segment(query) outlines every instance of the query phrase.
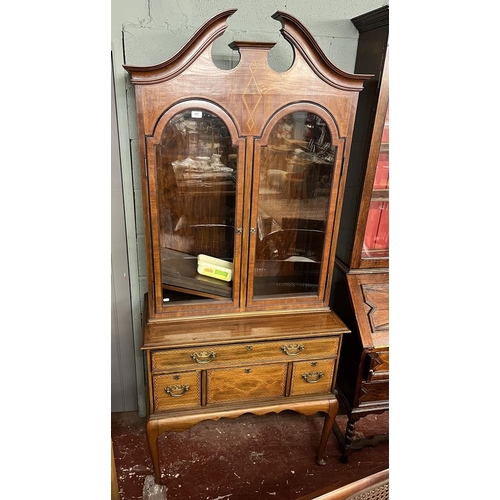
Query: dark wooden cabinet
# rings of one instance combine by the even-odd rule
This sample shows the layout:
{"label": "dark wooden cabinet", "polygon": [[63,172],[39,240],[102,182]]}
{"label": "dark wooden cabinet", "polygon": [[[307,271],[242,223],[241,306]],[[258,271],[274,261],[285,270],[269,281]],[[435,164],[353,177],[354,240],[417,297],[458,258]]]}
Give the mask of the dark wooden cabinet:
{"label": "dark wooden cabinet", "polygon": [[352,75],[339,70],[326,58],[308,31],[294,17],[279,11],[272,17],[281,24],[281,32],[294,50],[293,64],[282,74],[269,68],[267,59],[273,43],[235,41],[229,46],[239,52],[240,62],[231,70],[218,69],[212,59],[212,42],[226,30],[226,19],[236,11],[228,9],[202,26],[179,52],[166,62],[150,67],[126,66],[135,90],[147,251],[148,291],[143,318],[149,402],[147,432],[157,483],[161,482],[157,437],[165,431],[181,431],[205,419],[233,418],[247,412],[260,414],[288,409],[311,415],[319,411],[327,413],[316,462],[324,463],[324,450],[339,405],[334,393],[342,338],[349,330],[329,306],[339,222],[358,96],[368,75]]}
{"label": "dark wooden cabinet", "polygon": [[388,438],[388,434],[359,437],[354,430],[357,420],[370,413],[387,411],[389,407],[389,48],[389,8],[383,7],[351,20],[360,32],[355,69],[356,73],[372,73],[374,77],[366,81],[358,103],[337,248],[332,298],[332,306],[352,332],[342,345],[336,388],[337,394],[348,416],[347,426],[344,432],[335,423],[334,430],[343,448],[343,462],[355,450]]}

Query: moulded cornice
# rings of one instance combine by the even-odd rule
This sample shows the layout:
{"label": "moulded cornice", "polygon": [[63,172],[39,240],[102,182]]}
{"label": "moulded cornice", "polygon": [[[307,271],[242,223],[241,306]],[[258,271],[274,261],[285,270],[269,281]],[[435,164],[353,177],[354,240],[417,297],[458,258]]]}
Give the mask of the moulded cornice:
{"label": "moulded cornice", "polygon": [[[171,79],[180,74],[196,60],[210,45],[213,41],[224,33],[227,27],[226,20],[238,10],[231,9],[219,13],[204,24],[174,56],[162,63],[155,65],[143,67],[128,65],[123,66],[131,75],[132,83],[144,85],[160,83]],[[353,74],[343,71],[330,62],[311,34],[296,18],[284,12],[278,11],[271,17],[282,23],[281,33],[294,49],[299,52],[316,75],[328,84],[338,89],[350,91],[360,91],[363,87],[363,81],[372,77],[372,75]],[[271,43],[247,42],[234,42],[229,46],[234,49],[250,46],[268,50],[275,45]]]}
{"label": "moulded cornice", "polygon": [[351,21],[359,32],[361,33],[382,27],[383,26],[387,26],[389,23],[389,6],[384,6],[367,14],[363,14],[351,19]]}

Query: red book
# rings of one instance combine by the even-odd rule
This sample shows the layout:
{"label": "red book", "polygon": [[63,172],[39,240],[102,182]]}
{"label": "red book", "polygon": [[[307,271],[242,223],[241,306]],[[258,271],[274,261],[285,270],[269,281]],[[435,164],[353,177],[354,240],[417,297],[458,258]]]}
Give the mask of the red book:
{"label": "red book", "polygon": [[385,201],[380,203],[380,218],[376,236],[374,240],[374,248],[378,250],[385,249],[389,248],[389,201]]}
{"label": "red book", "polygon": [[375,240],[377,233],[380,221],[380,216],[381,214],[380,205],[384,202],[372,201],[369,208],[366,227],[365,232],[363,244],[363,252],[366,252],[366,256],[370,256],[370,251],[375,248]]}
{"label": "red book", "polygon": [[382,139],[382,143],[389,143],[389,106],[388,106],[386,114],[384,126],[383,131]]}
{"label": "red book", "polygon": [[376,170],[375,175],[373,189],[384,189],[388,188],[389,169],[389,165],[388,158],[383,158],[388,155],[381,153],[378,161]]}
{"label": "red book", "polygon": [[389,125],[388,120],[384,125],[382,136],[382,140],[381,142],[385,144],[388,143],[389,143]]}

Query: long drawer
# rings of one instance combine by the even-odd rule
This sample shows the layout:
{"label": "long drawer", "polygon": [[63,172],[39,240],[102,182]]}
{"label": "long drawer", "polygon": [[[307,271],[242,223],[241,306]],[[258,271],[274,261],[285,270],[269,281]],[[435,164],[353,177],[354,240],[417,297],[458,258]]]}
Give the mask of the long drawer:
{"label": "long drawer", "polygon": [[337,336],[312,339],[299,339],[269,342],[265,341],[260,342],[186,348],[156,351],[152,352],[152,372],[158,372],[180,368],[195,367],[206,365],[237,364],[250,362],[269,361],[286,361],[306,359],[316,357],[336,356],[338,352],[339,340]]}

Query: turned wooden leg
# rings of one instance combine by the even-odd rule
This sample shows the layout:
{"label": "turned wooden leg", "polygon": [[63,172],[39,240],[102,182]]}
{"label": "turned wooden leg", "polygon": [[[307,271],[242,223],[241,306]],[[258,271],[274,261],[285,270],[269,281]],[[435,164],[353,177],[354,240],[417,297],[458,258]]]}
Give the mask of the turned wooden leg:
{"label": "turned wooden leg", "polygon": [[159,433],[158,424],[156,420],[151,420],[147,422],[146,429],[148,444],[149,449],[154,471],[155,479],[155,484],[161,485],[161,472],[159,462],[159,452],[158,441]]}
{"label": "turned wooden leg", "polygon": [[350,416],[347,423],[344,440],[344,446],[343,453],[340,459],[342,463],[347,463],[348,457],[352,454],[353,450],[350,448],[355,434],[355,425],[357,421],[358,421],[360,417],[351,415]]}
{"label": "turned wooden leg", "polygon": [[339,404],[337,399],[332,399],[329,404],[329,408],[325,419],[322,433],[319,448],[316,459],[317,465],[326,465],[326,460],[324,457],[326,446],[328,440],[333,427],[338,410]]}

